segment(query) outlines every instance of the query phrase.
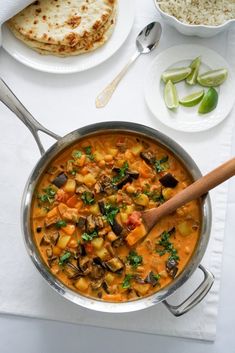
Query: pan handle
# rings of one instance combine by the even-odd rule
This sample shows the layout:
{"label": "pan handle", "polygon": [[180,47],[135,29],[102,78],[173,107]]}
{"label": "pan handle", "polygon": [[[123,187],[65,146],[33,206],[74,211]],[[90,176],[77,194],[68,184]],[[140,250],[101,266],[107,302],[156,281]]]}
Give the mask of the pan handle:
{"label": "pan handle", "polygon": [[181,304],[177,305],[172,305],[165,300],[164,299],[163,303],[172,314],[177,317],[182,315],[186,313],[199,303],[206,295],[209,291],[212,286],[214,281],[214,277],[212,273],[205,268],[204,268],[200,263],[199,268],[203,273],[204,274],[204,278],[202,282],[194,292],[184,301]]}
{"label": "pan handle", "polygon": [[61,137],[47,129],[38,122],[24,106],[14,94],[5,82],[0,78],[0,101],[6,105],[28,128],[32,134],[37,144],[41,154],[43,155],[45,152],[45,150],[42,144],[37,131],[41,131],[52,137],[58,141]]}

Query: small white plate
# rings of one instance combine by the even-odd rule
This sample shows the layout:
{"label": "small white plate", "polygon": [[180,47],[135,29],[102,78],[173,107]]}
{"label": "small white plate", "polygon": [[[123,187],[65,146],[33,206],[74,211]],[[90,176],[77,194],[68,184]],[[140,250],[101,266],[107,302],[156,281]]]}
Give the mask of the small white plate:
{"label": "small white plate", "polygon": [[[168,49],[157,56],[154,61],[146,78],[145,85],[145,98],[148,106],[153,115],[157,118],[164,124],[176,130],[187,132],[195,132],[207,130],[215,126],[224,120],[231,110],[234,104],[235,99],[234,90],[234,78],[231,70],[226,60],[214,51],[202,46],[194,45],[180,45]],[[164,84],[161,80],[161,74],[169,68],[189,66],[192,60],[201,55],[202,63],[200,69],[200,74],[206,71],[223,67],[227,68],[229,73],[226,81],[221,86],[216,88],[218,92],[219,96],[218,104],[215,110],[210,113],[203,115],[197,113],[199,105],[192,107],[187,107],[179,106],[176,111],[172,111],[167,108],[164,102],[163,91],[164,93]],[[183,97],[203,89],[200,85],[190,86],[183,81],[176,84],[179,97]],[[205,86],[205,92],[208,90]]]}
{"label": "small white plate", "polygon": [[119,5],[116,25],[113,33],[110,39],[103,46],[92,52],[64,58],[48,55],[42,55],[31,49],[14,36],[5,25],[3,26],[2,45],[5,50],[14,58],[27,66],[40,71],[62,74],[80,72],[99,65],[113,55],[121,46],[125,41],[129,34],[133,25],[135,14],[135,1],[131,0],[119,0]]}

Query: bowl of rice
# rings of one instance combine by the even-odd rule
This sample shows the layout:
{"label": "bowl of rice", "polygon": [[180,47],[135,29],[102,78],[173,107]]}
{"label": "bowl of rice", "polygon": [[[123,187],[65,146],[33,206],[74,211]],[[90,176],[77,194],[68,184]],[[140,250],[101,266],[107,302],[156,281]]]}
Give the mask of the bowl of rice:
{"label": "bowl of rice", "polygon": [[154,0],[154,2],[158,11],[166,22],[177,29],[181,34],[203,37],[211,37],[225,30],[235,22],[235,0]]}

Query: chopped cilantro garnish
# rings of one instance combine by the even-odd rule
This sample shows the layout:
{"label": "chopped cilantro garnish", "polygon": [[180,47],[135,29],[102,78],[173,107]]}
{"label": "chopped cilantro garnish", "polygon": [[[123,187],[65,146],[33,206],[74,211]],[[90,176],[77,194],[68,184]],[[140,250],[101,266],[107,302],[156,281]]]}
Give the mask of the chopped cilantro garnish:
{"label": "chopped cilantro garnish", "polygon": [[85,153],[88,158],[92,161],[93,161],[95,157],[94,156],[92,153],[91,146],[88,146],[84,148]]}
{"label": "chopped cilantro garnish", "polygon": [[88,205],[92,205],[95,201],[93,193],[88,191],[84,191],[86,192],[83,192],[81,198],[84,203],[84,204]]}
{"label": "chopped cilantro garnish", "polygon": [[133,276],[134,275],[128,274],[126,275],[125,276],[125,277],[123,281],[122,286],[123,289],[127,289],[131,287],[131,283],[130,282]]}
{"label": "chopped cilantro garnish", "polygon": [[133,251],[130,251],[129,255],[127,256],[127,260],[132,267],[135,268],[139,266],[141,264],[142,264],[143,259],[142,256],[138,255],[137,252]]}
{"label": "chopped cilantro garnish", "polygon": [[59,221],[55,223],[56,228],[60,229],[60,228],[64,227],[68,226],[67,225],[66,221],[62,220],[59,220]]}
{"label": "chopped cilantro garnish", "polygon": [[128,170],[129,166],[128,162],[126,160],[123,164],[123,165],[119,170],[118,174],[117,175],[113,177],[112,181],[113,183],[117,183],[119,181],[126,175],[126,171]]}
{"label": "chopped cilantro garnish", "polygon": [[40,194],[36,197],[43,203],[47,202],[51,203],[53,202],[56,194],[56,192],[51,186],[47,186],[49,187],[43,189],[44,194]]}
{"label": "chopped cilantro garnish", "polygon": [[106,219],[110,224],[111,225],[115,224],[114,223],[115,216],[116,216],[119,211],[119,208],[111,205],[109,204],[105,204],[104,207],[104,215]]}
{"label": "chopped cilantro garnish", "polygon": [[167,169],[169,167],[166,165],[164,165],[168,160],[169,157],[168,156],[164,156],[162,159],[158,160],[156,160],[154,165],[157,172],[159,173]]}
{"label": "chopped cilantro garnish", "polygon": [[145,190],[144,188],[143,193],[147,195],[152,201],[157,202],[164,203],[164,201],[165,201],[161,191],[160,192],[156,190],[150,191],[150,185],[146,184],[145,185]]}
{"label": "chopped cilantro garnish", "polygon": [[87,233],[83,233],[81,237],[82,237],[83,240],[88,242],[89,241],[93,240],[94,238],[98,236],[98,234],[95,230],[94,232],[89,234]]}
{"label": "chopped cilantro garnish", "polygon": [[174,231],[174,227],[171,231],[165,231],[161,234],[161,238],[158,242],[158,246],[159,245],[163,248],[157,249],[157,254],[158,252],[160,256],[162,256],[167,253],[170,254],[168,261],[169,260],[173,260],[177,261],[179,260],[178,251],[175,249],[173,244],[169,241],[170,237]]}
{"label": "chopped cilantro garnish", "polygon": [[59,261],[59,265],[63,265],[67,262],[71,255],[71,253],[70,252],[66,252],[60,257]]}
{"label": "chopped cilantro garnish", "polygon": [[161,277],[161,275],[159,274],[152,274],[152,277],[157,281],[159,281]]}
{"label": "chopped cilantro garnish", "polygon": [[72,152],[72,155],[74,159],[80,159],[82,155],[82,152],[78,150],[76,150]]}

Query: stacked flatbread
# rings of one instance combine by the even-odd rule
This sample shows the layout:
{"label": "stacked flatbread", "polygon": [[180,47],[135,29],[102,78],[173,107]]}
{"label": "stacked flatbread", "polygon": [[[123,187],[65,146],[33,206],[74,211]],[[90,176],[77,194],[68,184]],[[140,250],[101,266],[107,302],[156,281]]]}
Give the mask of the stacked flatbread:
{"label": "stacked flatbread", "polygon": [[117,10],[117,0],[40,0],[34,2],[8,21],[8,26],[15,36],[27,45],[42,54],[47,54],[59,56],[69,56],[91,51],[103,45],[111,36],[115,26]]}

